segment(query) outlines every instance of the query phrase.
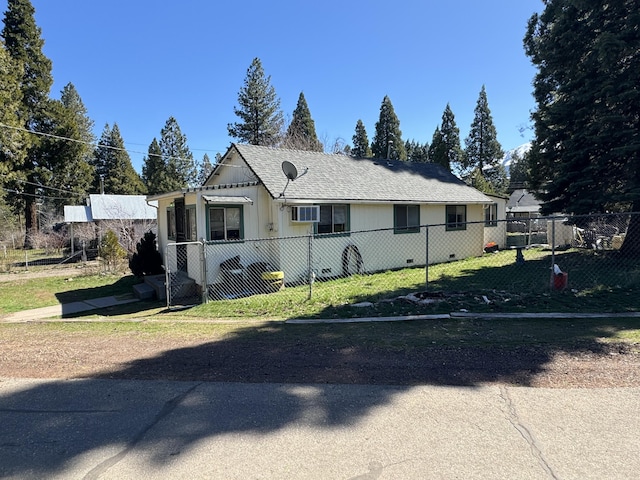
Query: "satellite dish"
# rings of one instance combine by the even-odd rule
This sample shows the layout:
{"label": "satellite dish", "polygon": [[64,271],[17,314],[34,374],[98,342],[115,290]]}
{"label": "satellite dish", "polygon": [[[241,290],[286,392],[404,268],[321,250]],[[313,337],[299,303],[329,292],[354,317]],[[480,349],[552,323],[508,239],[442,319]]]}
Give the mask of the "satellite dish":
{"label": "satellite dish", "polygon": [[[282,169],[287,179],[287,182],[282,193],[278,197],[284,197],[286,189],[291,181],[293,181],[299,178],[297,169],[294,164],[288,161],[282,161]],[[304,175],[309,171],[308,166],[304,172],[300,176],[300,177]]]}
{"label": "satellite dish", "polygon": [[287,178],[288,180],[292,181],[296,179],[298,175],[298,173],[296,167],[291,162],[287,161],[283,161],[282,164],[282,168],[283,172]]}

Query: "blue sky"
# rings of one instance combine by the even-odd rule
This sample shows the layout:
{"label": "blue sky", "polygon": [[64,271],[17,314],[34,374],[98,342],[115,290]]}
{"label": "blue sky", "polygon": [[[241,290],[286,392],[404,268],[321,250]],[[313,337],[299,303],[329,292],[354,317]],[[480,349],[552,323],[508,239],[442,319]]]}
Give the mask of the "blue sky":
{"label": "blue sky", "polygon": [[[69,81],[75,85],[94,123],[97,138],[106,123],[117,123],[136,170],[141,171],[143,156],[170,116],[175,116],[196,160],[224,152],[232,141],[226,125],[237,120],[233,110],[252,58],[259,57],[281,101],[282,112],[290,119],[301,91],[305,96],[320,139],[331,146],[338,137],[351,145],[357,119],[363,121],[371,141],[383,97],[388,94],[399,120],[403,138],[429,143],[448,102],[454,112],[464,146],[480,89],[484,83],[502,149],[508,150],[531,140],[530,111],[535,107],[531,85],[535,71],[523,51],[522,42],[529,16],[544,9],[542,0],[450,0],[432,3],[423,0],[373,1],[326,0],[322,2],[245,0],[241,2],[200,0],[173,2],[138,0],[99,2],[83,0],[31,0],[45,41],[44,52],[53,61],[54,98]],[[3,17],[8,2],[0,0]]]}

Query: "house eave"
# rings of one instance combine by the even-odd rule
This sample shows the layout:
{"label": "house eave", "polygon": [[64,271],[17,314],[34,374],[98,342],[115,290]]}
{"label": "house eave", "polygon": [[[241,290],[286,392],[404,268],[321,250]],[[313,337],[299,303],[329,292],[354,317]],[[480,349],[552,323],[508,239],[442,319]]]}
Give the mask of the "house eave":
{"label": "house eave", "polygon": [[435,205],[486,205],[494,202],[488,199],[485,201],[478,200],[470,201],[459,200],[451,201],[437,201],[417,199],[341,199],[337,198],[333,199],[301,198],[292,198],[281,197],[273,199],[275,202],[281,204],[333,204],[341,203],[352,204],[378,204],[382,205],[393,204],[412,204]]}
{"label": "house eave", "polygon": [[228,184],[211,185],[207,186],[193,187],[175,191],[166,193],[147,196],[148,201],[169,199],[183,196],[190,193],[195,193],[219,190],[239,188],[256,186],[260,183],[256,181],[247,182]]}

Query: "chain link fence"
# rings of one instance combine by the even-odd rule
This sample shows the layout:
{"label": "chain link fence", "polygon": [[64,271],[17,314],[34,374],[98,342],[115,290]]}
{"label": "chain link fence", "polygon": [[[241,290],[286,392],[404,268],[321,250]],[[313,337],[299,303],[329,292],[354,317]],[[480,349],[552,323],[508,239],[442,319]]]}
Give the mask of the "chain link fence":
{"label": "chain link fence", "polygon": [[392,272],[386,294],[390,296],[410,292],[446,291],[472,295],[487,293],[510,295],[524,292],[544,294],[569,288],[579,290],[623,287],[640,284],[640,258],[622,252],[631,219],[636,213],[592,216],[565,216],[522,218],[499,221],[430,225],[400,229],[382,229],[335,234],[312,234],[296,237],[168,245],[166,258],[169,307],[184,304],[185,299],[194,303],[239,298],[256,294],[275,293],[286,287],[301,286],[300,302],[312,297],[315,285],[322,281],[324,287],[344,288],[344,281],[359,282],[365,299],[372,281],[381,282]]}

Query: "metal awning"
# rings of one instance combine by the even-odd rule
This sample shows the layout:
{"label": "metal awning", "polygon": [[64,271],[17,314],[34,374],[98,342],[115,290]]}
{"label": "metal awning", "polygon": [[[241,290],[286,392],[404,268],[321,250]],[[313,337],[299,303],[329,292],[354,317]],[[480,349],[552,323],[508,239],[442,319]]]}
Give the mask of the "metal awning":
{"label": "metal awning", "polygon": [[238,204],[253,204],[253,200],[245,196],[221,196],[207,195],[203,195],[202,198],[208,203]]}

